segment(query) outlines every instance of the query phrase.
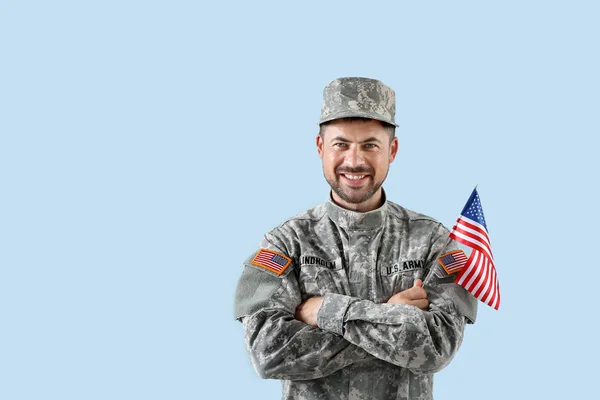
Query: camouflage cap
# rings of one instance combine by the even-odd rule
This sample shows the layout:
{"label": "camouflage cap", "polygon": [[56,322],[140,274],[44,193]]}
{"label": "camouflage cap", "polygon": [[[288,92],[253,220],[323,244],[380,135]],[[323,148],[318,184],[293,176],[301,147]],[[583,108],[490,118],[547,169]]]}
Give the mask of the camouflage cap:
{"label": "camouflage cap", "polygon": [[379,120],[395,126],[399,126],[395,122],[395,92],[390,88],[378,80],[368,78],[356,77],[337,78],[326,86],[323,93],[324,100],[319,124],[336,119],[352,117],[361,117]]}

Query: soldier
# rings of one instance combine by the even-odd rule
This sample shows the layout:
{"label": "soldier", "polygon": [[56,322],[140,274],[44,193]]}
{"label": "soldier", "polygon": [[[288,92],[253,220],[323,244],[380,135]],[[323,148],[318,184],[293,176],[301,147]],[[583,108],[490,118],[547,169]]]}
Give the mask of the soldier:
{"label": "soldier", "polygon": [[449,238],[447,229],[434,219],[406,209],[387,200],[382,185],[398,149],[398,140],[395,136],[395,92],[380,81],[364,78],[340,78],[325,86],[319,133],[316,142],[325,177],[331,188],[329,201],[288,220],[265,235],[260,248],[247,259],[236,292],[234,317],[243,323],[246,345],[253,365],[260,377],[282,380],[283,399],[432,399],[433,374],[445,367],[456,353],[462,341],[465,324],[475,322],[477,306],[475,298],[460,286],[453,283],[454,274],[449,275],[437,260],[458,247]]}

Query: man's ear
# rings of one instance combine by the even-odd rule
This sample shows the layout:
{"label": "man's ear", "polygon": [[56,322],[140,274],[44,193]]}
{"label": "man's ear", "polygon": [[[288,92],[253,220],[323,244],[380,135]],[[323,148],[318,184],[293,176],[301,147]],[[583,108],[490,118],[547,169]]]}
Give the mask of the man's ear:
{"label": "man's ear", "polygon": [[323,159],[323,145],[324,145],[322,136],[319,133],[316,138],[316,144],[318,151],[319,158]]}
{"label": "man's ear", "polygon": [[396,138],[395,136],[390,145],[390,152],[389,159],[389,163],[392,163],[394,160],[397,154],[399,146],[398,140],[397,136]]}

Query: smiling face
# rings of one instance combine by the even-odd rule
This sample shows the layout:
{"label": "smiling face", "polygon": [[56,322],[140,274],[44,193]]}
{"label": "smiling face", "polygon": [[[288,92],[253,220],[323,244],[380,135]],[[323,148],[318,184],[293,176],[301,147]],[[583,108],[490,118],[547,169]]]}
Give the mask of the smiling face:
{"label": "smiling face", "polygon": [[322,160],[324,174],[333,191],[332,196],[335,203],[347,209],[363,212],[374,210],[380,206],[382,201],[381,186],[387,176],[389,165],[395,158],[398,148],[398,140],[394,136],[392,140],[389,131],[378,120],[364,119],[340,119],[329,122],[317,139],[317,145],[319,156]]}

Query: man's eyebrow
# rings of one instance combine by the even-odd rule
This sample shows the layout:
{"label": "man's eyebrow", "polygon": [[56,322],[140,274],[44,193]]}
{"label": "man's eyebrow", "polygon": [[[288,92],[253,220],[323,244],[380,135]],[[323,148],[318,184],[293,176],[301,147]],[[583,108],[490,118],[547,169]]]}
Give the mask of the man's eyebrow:
{"label": "man's eyebrow", "polygon": [[337,137],[333,137],[330,141],[331,142],[342,141],[340,142],[350,143],[351,141],[341,136],[335,136]]}
{"label": "man's eyebrow", "polygon": [[[330,142],[334,142],[338,141],[348,143],[352,142],[351,141],[341,136],[336,136],[331,139]],[[362,144],[372,142],[376,142],[381,143],[381,141],[375,137],[371,137],[359,142]]]}
{"label": "man's eyebrow", "polygon": [[359,143],[363,144],[361,143],[376,142],[381,143],[381,141],[375,137],[371,137],[369,138],[364,140]]}

